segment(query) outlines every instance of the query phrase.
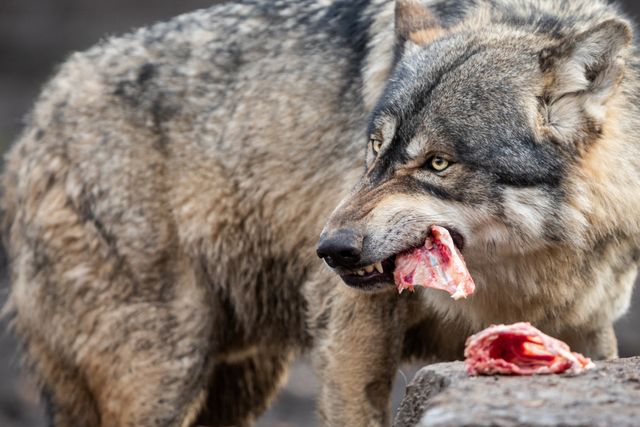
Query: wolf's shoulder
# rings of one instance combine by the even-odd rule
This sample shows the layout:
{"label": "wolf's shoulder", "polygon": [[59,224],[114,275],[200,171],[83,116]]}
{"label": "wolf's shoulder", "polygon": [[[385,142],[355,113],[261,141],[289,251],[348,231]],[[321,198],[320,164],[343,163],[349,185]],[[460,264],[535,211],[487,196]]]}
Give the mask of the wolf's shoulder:
{"label": "wolf's shoulder", "polygon": [[[176,109],[174,104],[189,105],[191,109],[203,104],[213,108],[230,94],[228,89],[239,79],[260,79],[267,73],[293,74],[324,67],[326,75],[339,63],[352,65],[340,69],[358,76],[366,51],[369,27],[377,6],[392,0],[278,0],[274,1],[243,0],[236,2],[229,2],[190,12],[120,35],[108,37],[86,50],[70,54],[44,88],[27,123],[39,127],[51,122],[56,117],[73,117],[103,108],[128,114],[133,110],[145,116],[157,114],[165,115]],[[283,64],[304,64],[294,69]]]}
{"label": "wolf's shoulder", "polygon": [[126,66],[142,55],[147,59],[184,64],[185,60],[199,59],[203,62],[212,62],[214,66],[221,61],[210,61],[226,51],[241,51],[247,54],[254,52],[260,54],[290,50],[304,50],[312,53],[321,49],[346,44],[352,47],[365,48],[367,32],[372,21],[383,5],[393,0],[276,0],[267,2],[258,0],[240,0],[214,5],[208,8],[190,12],[133,31],[126,34],[106,38],[86,51],[72,55],[70,62],[77,57],[96,62],[100,71],[118,72],[119,66]]}
{"label": "wolf's shoulder", "polygon": [[312,62],[321,57],[326,64],[346,58],[354,64],[353,71],[359,70],[360,63],[365,58],[370,35],[369,28],[379,10],[393,0],[277,0],[268,2],[257,0],[241,0],[220,4],[183,14],[125,34],[108,37],[87,50],[71,54],[62,64],[43,92],[41,100],[57,92],[79,91],[80,86],[87,95],[95,89],[116,93],[153,81],[158,85],[178,92],[187,86],[202,85],[229,84],[228,79],[238,74],[239,67],[252,68],[258,75],[260,66],[266,61],[288,63],[292,57],[303,57]]}

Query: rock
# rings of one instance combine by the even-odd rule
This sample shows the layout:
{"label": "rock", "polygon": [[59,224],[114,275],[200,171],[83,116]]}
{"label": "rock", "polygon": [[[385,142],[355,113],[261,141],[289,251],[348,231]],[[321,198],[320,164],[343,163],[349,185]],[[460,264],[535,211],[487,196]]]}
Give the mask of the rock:
{"label": "rock", "polygon": [[470,377],[465,373],[463,363],[459,362],[434,365],[423,368],[408,386],[406,395],[397,413],[394,426],[401,427],[521,426],[536,427],[567,426],[575,427],[598,426],[635,427],[640,425],[640,357],[597,363],[597,368],[579,376],[560,375],[529,377]]}

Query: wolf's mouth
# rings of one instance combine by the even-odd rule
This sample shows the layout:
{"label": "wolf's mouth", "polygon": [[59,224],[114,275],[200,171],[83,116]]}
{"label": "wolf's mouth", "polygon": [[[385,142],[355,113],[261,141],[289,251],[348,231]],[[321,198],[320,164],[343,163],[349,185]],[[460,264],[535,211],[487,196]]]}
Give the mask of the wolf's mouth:
{"label": "wolf's mouth", "polygon": [[[397,256],[401,254],[410,252],[418,248],[424,244],[424,240],[429,236],[427,232],[425,237],[421,239],[421,243],[415,245],[407,248],[385,259],[370,264],[349,269],[343,268],[335,268],[336,271],[347,285],[356,288],[363,290],[375,290],[395,286],[394,281],[395,261]],[[451,228],[447,228],[456,247],[461,253],[464,246],[464,238],[460,233]]]}
{"label": "wolf's mouth", "polygon": [[371,290],[385,287],[394,283],[395,255],[393,256],[365,267],[347,270],[339,272],[340,276],[347,285],[361,289]]}

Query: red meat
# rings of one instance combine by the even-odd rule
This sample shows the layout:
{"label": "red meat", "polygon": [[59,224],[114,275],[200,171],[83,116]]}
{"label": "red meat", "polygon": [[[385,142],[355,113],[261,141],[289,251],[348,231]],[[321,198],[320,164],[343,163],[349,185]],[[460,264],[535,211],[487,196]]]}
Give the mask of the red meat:
{"label": "red meat", "polygon": [[444,228],[435,225],[431,227],[430,234],[426,241],[424,246],[405,253],[396,257],[394,276],[395,282],[400,294],[406,289],[413,291],[415,286],[421,286],[444,290],[450,293],[454,299],[465,298],[474,292],[475,285],[467,269],[461,254],[454,244],[449,232]]}
{"label": "red meat", "polygon": [[517,323],[512,325],[495,325],[467,339],[465,353],[465,363],[467,372],[471,375],[493,375],[497,374],[512,375],[557,374],[567,372],[576,374],[595,367],[591,360],[577,353],[571,352],[569,346],[563,342],[546,335],[528,323]]}

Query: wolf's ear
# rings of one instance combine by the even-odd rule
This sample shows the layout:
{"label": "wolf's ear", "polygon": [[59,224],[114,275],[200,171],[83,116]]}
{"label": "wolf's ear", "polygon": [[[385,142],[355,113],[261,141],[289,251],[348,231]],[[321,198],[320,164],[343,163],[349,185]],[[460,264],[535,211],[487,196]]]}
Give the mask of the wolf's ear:
{"label": "wolf's ear", "polygon": [[622,20],[608,20],[566,41],[555,47],[543,50],[539,57],[542,70],[548,78],[545,98],[546,118],[549,126],[563,139],[575,137],[584,123],[589,123],[597,127],[603,122],[607,109],[607,103],[615,94],[624,74],[626,48],[631,44],[632,34],[630,26]]}
{"label": "wolf's ear", "polygon": [[422,45],[430,43],[444,34],[444,30],[438,22],[436,18],[426,6],[419,0],[396,0],[395,7],[395,31],[399,44],[403,44],[408,41],[418,45]]}

